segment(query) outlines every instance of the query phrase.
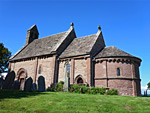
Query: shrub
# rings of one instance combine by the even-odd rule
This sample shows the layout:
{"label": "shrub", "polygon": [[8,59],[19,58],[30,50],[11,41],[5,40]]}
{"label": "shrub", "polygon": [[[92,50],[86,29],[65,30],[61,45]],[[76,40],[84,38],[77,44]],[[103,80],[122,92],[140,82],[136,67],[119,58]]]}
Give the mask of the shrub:
{"label": "shrub", "polygon": [[102,95],[106,94],[106,88],[102,87],[103,88],[99,88],[99,93]]}
{"label": "shrub", "polygon": [[89,93],[90,88],[85,86],[80,86],[80,88],[81,92],[79,92],[84,94],[86,93]]}
{"label": "shrub", "polygon": [[56,84],[56,86],[54,90],[57,91],[63,91],[63,87],[64,83],[65,82],[61,81],[60,82]]}
{"label": "shrub", "polygon": [[118,95],[118,90],[113,88],[109,90],[108,90],[106,94],[109,95]]}
{"label": "shrub", "polygon": [[54,88],[48,87],[47,90],[48,91],[54,92],[56,90]]}
{"label": "shrub", "polygon": [[75,84],[74,83],[70,89],[70,92],[79,93],[81,93],[81,89],[79,85]]}
{"label": "shrub", "polygon": [[91,95],[92,94],[96,94],[100,93],[100,88],[96,87],[92,87],[90,90]]}

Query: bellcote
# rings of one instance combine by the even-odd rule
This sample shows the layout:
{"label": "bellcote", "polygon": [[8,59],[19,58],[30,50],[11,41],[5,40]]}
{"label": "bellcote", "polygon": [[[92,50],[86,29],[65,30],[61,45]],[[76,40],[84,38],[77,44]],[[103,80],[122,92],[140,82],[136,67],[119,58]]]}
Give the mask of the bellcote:
{"label": "bellcote", "polygon": [[27,30],[26,44],[26,45],[30,43],[35,39],[38,39],[39,33],[36,25],[33,25],[32,27]]}

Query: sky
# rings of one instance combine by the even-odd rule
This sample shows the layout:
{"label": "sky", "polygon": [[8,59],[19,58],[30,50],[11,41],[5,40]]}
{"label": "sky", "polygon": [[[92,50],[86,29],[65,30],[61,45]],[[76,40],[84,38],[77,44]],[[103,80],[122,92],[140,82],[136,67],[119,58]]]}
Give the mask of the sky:
{"label": "sky", "polygon": [[66,31],[70,28],[70,23],[73,22],[75,30],[77,37],[81,37],[87,35],[95,34],[98,30],[97,26],[100,25],[106,45],[107,46],[115,46],[120,49],[130,54],[138,57],[142,59],[140,68],[141,84],[143,90],[149,81],[150,83],[150,68],[149,63],[150,63],[149,59],[150,55],[150,15],[150,0],[0,0],[0,42],[12,52],[12,55],[16,53],[25,43],[27,31],[32,25],[36,24],[38,28],[39,32],[39,38]]}

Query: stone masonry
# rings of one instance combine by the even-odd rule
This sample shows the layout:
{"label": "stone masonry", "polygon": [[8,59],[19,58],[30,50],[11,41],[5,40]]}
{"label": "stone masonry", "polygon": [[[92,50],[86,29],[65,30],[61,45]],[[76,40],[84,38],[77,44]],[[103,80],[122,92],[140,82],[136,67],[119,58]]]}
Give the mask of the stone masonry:
{"label": "stone masonry", "polygon": [[114,88],[118,89],[120,95],[137,96],[141,96],[141,91],[140,80],[141,82],[139,71],[139,67],[142,60],[139,58],[131,55],[113,46],[109,47],[105,47],[105,43],[100,26],[98,28],[98,33],[78,38],[76,38],[76,34],[72,23],[70,28],[67,31],[38,39],[39,33],[36,25],[33,25],[27,32],[26,42],[24,46],[13,56],[10,59],[9,67],[9,71],[14,71],[16,75],[15,80],[18,80],[20,85],[20,90],[22,90],[25,84],[25,82],[30,76],[33,81],[33,85],[34,83],[38,88],[38,78],[41,77],[43,78],[45,84],[44,86],[46,90],[51,87],[55,87],[56,83],[61,81],[65,81],[66,75],[70,78],[68,79],[70,84],[78,84],[83,85],[87,84],[91,87],[99,87]]}

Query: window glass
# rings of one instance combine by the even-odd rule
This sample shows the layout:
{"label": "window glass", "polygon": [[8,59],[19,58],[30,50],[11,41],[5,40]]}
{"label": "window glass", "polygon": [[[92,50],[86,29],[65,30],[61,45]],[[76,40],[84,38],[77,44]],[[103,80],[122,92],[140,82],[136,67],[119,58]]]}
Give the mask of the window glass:
{"label": "window glass", "polygon": [[66,71],[68,76],[70,76],[70,64],[67,64],[66,67]]}
{"label": "window glass", "polygon": [[117,68],[117,76],[120,76],[121,75],[120,70],[120,68]]}
{"label": "window glass", "polygon": [[41,74],[41,65],[39,68],[39,74]]}

